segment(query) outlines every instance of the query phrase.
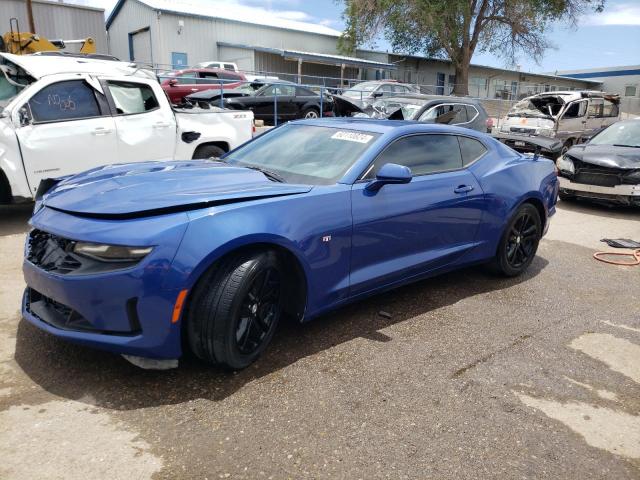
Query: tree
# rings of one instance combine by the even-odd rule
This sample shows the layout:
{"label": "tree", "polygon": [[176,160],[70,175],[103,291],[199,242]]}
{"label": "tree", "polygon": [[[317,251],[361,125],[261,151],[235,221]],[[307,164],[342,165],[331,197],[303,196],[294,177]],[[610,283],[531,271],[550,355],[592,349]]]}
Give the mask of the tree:
{"label": "tree", "polygon": [[471,59],[475,51],[491,52],[514,63],[517,55],[522,52],[539,62],[546,49],[551,46],[545,34],[552,22],[565,22],[574,26],[579,17],[589,11],[602,12],[606,0],[345,0],[344,18],[347,25],[339,41],[338,48],[343,54],[354,54],[357,47],[383,34],[390,42],[394,51],[415,54],[421,52],[431,57],[451,59],[455,70],[456,80],[453,94],[468,95],[468,70]]}

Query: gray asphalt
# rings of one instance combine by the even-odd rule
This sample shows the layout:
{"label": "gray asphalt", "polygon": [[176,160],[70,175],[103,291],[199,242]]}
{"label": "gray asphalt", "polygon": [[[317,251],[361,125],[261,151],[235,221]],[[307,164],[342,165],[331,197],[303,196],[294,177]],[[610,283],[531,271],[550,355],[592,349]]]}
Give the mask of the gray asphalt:
{"label": "gray asphalt", "polygon": [[591,259],[601,237],[640,237],[640,210],[616,210],[585,204],[562,204],[530,270],[518,279],[502,279],[475,267],[424,281],[354,304],[304,325],[283,324],[263,359],[245,371],[230,374],[186,358],[176,370],[161,372],[142,371],[116,356],[59,341],[22,321],[18,311],[23,286],[20,267],[27,209],[0,210],[0,437],[0,478],[236,478],[595,479],[640,479],[640,267],[615,267]]}

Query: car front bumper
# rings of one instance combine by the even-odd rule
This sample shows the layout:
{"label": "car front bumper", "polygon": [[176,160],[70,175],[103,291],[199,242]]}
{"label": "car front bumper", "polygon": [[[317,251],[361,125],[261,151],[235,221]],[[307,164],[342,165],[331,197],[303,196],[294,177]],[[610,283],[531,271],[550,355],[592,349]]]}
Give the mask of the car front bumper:
{"label": "car front bumper", "polygon": [[563,177],[559,177],[560,185],[560,192],[571,194],[578,196],[604,200],[627,204],[640,204],[640,185],[616,185],[611,187],[585,184],[577,183]]}

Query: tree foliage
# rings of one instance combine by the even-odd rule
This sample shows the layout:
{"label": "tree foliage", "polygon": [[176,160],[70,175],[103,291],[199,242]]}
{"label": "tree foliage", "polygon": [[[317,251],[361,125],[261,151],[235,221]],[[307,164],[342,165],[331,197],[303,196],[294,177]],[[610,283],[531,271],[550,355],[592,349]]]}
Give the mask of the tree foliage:
{"label": "tree foliage", "polygon": [[562,22],[574,25],[580,16],[590,11],[602,12],[606,0],[345,0],[344,17],[346,21],[346,28],[339,41],[339,49],[346,54],[353,54],[358,47],[371,41],[382,33],[389,40],[394,51],[410,54],[423,53],[431,57],[451,59],[456,71],[456,94],[467,94],[468,66],[475,51],[491,52],[514,64],[517,54],[525,54],[538,62],[550,44],[546,34],[551,22]]}

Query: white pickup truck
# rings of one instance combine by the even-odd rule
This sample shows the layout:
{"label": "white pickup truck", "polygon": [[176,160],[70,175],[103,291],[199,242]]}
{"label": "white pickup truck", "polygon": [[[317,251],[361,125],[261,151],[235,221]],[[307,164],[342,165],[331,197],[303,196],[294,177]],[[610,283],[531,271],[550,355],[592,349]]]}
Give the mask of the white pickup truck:
{"label": "white pickup truck", "polygon": [[0,113],[0,204],[33,201],[41,180],[73,174],[102,165],[137,161],[207,158],[218,156],[251,139],[253,134],[253,112],[216,109],[204,110],[199,109],[183,110],[172,108],[153,73],[125,62],[54,56],[18,56],[0,53],[0,107],[5,106]]}

